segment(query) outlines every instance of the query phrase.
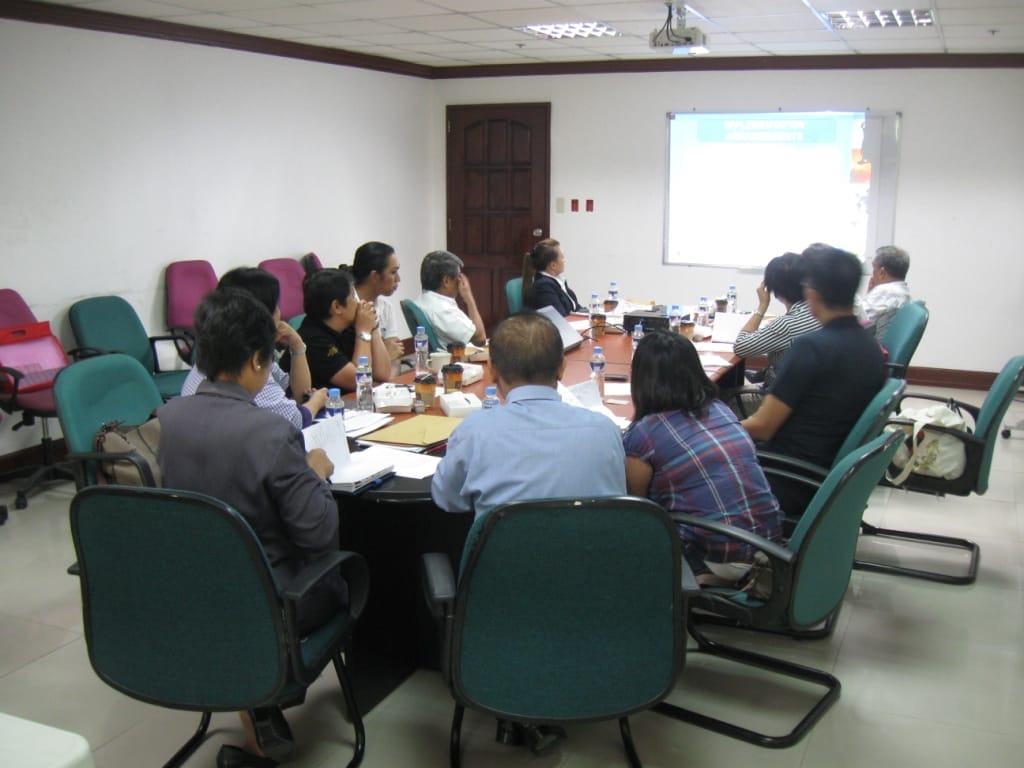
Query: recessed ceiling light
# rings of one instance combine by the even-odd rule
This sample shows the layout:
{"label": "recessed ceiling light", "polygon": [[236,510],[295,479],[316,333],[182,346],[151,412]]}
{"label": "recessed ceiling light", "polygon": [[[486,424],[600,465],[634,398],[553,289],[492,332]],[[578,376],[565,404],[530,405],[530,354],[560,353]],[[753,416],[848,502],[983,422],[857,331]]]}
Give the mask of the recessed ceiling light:
{"label": "recessed ceiling light", "polygon": [[598,37],[607,36],[619,36],[618,31],[600,22],[573,22],[571,23],[535,24],[515,28],[515,29],[537,37],[550,39]]}
{"label": "recessed ceiling light", "polygon": [[837,30],[845,30],[875,28],[930,27],[933,23],[930,9],[918,10],[877,10],[837,11],[827,13],[827,20],[832,27]]}

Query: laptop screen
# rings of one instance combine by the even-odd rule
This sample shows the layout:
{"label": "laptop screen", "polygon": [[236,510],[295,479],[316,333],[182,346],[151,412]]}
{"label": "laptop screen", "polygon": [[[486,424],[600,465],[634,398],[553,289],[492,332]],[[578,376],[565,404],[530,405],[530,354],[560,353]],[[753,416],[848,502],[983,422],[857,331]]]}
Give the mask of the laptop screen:
{"label": "laptop screen", "polygon": [[545,306],[536,311],[543,315],[553,322],[561,337],[564,351],[568,352],[576,348],[582,344],[583,338],[581,334],[571,326],[567,320],[555,309],[550,306]]}

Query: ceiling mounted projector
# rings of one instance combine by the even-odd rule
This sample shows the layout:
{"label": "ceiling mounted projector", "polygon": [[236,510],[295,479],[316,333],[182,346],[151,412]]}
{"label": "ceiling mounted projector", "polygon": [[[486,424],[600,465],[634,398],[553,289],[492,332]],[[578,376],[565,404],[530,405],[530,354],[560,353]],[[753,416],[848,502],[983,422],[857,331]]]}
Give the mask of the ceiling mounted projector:
{"label": "ceiling mounted projector", "polygon": [[668,8],[668,14],[665,24],[661,27],[652,31],[649,37],[649,44],[652,49],[672,48],[674,54],[697,55],[710,52],[706,46],[707,38],[703,31],[699,27],[686,27],[686,9],[683,5],[680,9],[670,2],[666,4]]}

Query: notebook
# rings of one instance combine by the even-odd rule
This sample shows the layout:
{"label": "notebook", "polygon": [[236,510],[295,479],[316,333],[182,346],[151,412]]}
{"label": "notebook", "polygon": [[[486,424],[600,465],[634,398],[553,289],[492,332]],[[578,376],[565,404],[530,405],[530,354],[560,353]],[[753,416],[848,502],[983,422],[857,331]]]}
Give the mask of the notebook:
{"label": "notebook", "polygon": [[334,465],[334,472],[328,480],[332,490],[348,493],[355,493],[394,473],[394,465],[390,456],[385,452],[375,452],[373,447],[354,453],[350,453],[345,430],[344,418],[333,417],[316,422],[302,430],[306,451],[316,448],[322,448]]}
{"label": "notebook", "polygon": [[579,331],[575,330],[570,324],[557,310],[550,306],[544,306],[537,311],[552,321],[558,330],[562,340],[564,352],[568,352],[576,348],[582,344],[583,338]]}
{"label": "notebook", "polygon": [[750,318],[750,314],[719,312],[715,314],[712,330],[711,341],[717,343],[734,344],[737,336],[740,330]]}

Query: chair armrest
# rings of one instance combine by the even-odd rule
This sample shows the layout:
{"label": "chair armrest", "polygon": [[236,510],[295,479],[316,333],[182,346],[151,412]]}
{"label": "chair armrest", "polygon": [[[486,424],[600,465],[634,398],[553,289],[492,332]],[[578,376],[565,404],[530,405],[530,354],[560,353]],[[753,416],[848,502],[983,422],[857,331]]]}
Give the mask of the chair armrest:
{"label": "chair armrest", "polygon": [[296,604],[318,583],[336,568],[347,584],[349,595],[349,612],[353,619],[360,616],[367,602],[369,587],[369,578],[368,567],[364,558],[359,554],[348,551],[338,551],[328,553],[308,563],[289,582],[281,591],[282,599]]}
{"label": "chair armrest", "polygon": [[770,559],[779,561],[788,565],[794,560],[794,553],[782,546],[751,532],[718,522],[684,513],[670,513],[674,522],[706,529],[752,546],[764,552]]}
{"label": "chair armrest", "polygon": [[769,468],[804,474],[820,483],[827,477],[829,470],[818,465],[781,454],[759,450],[757,456],[759,463],[766,472]]}
{"label": "chair armrest", "polygon": [[157,347],[157,343],[163,341],[168,341],[174,343],[176,350],[180,348],[179,344],[188,344],[188,340],[184,335],[173,332],[167,334],[148,337],[153,354],[155,372],[161,372]]}
{"label": "chair armrest", "polygon": [[17,397],[20,384],[20,380],[24,377],[24,373],[18,369],[7,366],[0,366],[0,372],[10,377],[13,381],[13,386],[11,390],[3,394],[3,402],[13,402]]}
{"label": "chair armrest", "polygon": [[422,557],[424,580],[424,594],[432,616],[438,620],[451,616],[451,607],[454,603],[456,592],[456,582],[452,566],[448,556],[442,553],[424,553]]}
{"label": "chair armrest", "polygon": [[701,593],[701,588],[689,565],[685,559],[682,559],[681,580],[681,589],[684,600],[688,600],[692,597]]}
{"label": "chair armrest", "polygon": [[80,360],[105,354],[110,354],[111,351],[93,347],[77,347],[67,351],[66,354],[74,361]]}
{"label": "chair armrest", "polygon": [[906,392],[898,399],[895,411],[898,413],[901,409],[905,400],[923,400],[948,404],[952,408],[966,411],[976,421],[981,409],[968,403],[951,398],[924,393]]}
{"label": "chair armrest", "polygon": [[137,451],[128,451],[126,452],[68,452],[67,460],[79,462],[98,461],[127,461],[133,464],[139,472],[143,480],[145,487],[157,487],[150,465]]}

